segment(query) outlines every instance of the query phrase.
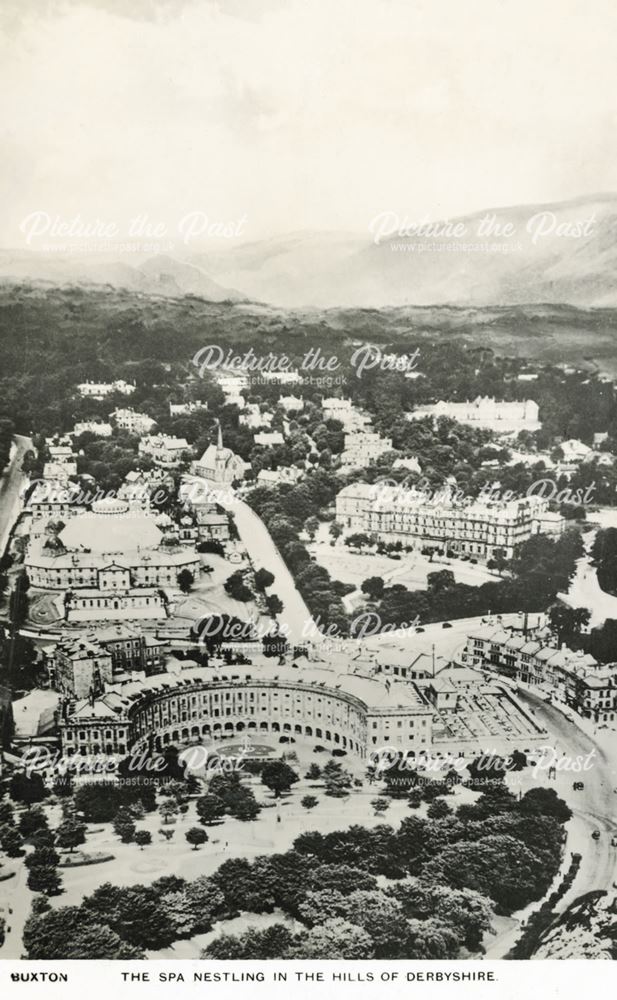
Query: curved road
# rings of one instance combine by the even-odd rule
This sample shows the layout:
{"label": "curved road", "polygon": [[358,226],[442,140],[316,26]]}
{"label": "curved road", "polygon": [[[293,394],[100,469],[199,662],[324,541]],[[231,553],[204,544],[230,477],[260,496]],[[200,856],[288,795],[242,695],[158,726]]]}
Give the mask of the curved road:
{"label": "curved road", "polygon": [[[276,578],[271,591],[278,594],[284,605],[284,611],[277,617],[281,625],[287,626],[287,633],[292,644],[300,645],[309,642],[321,642],[325,638],[314,623],[312,616],[297,588],[292,576],[261,518],[247,503],[241,500],[231,490],[228,503],[221,490],[215,499],[233,515],[241,539],[255,568],[265,568],[274,574]],[[202,482],[206,488],[207,482],[196,477],[187,477],[187,481]]]}
{"label": "curved road", "polygon": [[598,582],[596,568],[592,565],[589,552],[597,531],[593,530],[584,534],[583,538],[587,554],[577,561],[575,574],[573,578],[568,592],[559,594],[559,598],[571,607],[585,607],[591,612],[590,626],[601,626],[607,618],[617,618],[617,597],[603,591]]}
{"label": "curved road", "polygon": [[28,481],[28,477],[22,472],[22,463],[25,453],[33,448],[30,438],[20,435],[16,435],[11,460],[0,481],[0,553],[3,553],[7,544],[11,530],[21,511],[21,501],[23,490]]}
{"label": "curved road", "polygon": [[[611,845],[612,836],[617,833],[617,796],[614,791],[617,786],[617,752],[609,754],[575,724],[569,720],[556,708],[535,695],[519,689],[518,698],[534,711],[536,719],[544,725],[553,739],[552,743],[559,755],[586,757],[594,749],[593,768],[581,774],[571,773],[559,775],[555,790],[565,798],[573,813],[573,818],[568,825],[568,836],[564,866],[568,866],[570,852],[582,853],[582,861],[573,884],[556,906],[556,912],[561,913],[579,896],[596,889],[610,890],[617,875],[617,848]],[[503,958],[519,939],[521,932],[521,920],[539,908],[542,901],[538,900],[513,917],[518,922],[489,942],[485,957],[490,960]],[[572,783],[576,780],[584,781],[584,790],[579,792],[572,791]],[[596,841],[591,836],[594,830],[600,830],[600,839]],[[555,883],[561,882],[563,868]],[[546,784],[545,775],[538,783]]]}
{"label": "curved road", "polygon": [[[617,794],[613,791],[617,786],[617,755],[610,757],[601,746],[569,720],[555,707],[528,693],[519,691],[519,697],[534,709],[536,718],[541,721],[555,738],[558,751],[573,757],[584,757],[595,750],[591,769],[584,773],[568,775],[570,789],[574,780],[584,781],[584,790],[579,792],[570,791],[566,799],[578,822],[578,829],[572,832],[580,844],[572,844],[570,849],[579,850],[583,857],[577,876],[571,888],[557,906],[557,911],[562,911],[579,895],[595,889],[610,889],[616,876],[617,862],[617,847],[611,846],[611,837],[617,833]],[[598,842],[592,839],[591,834],[597,828],[602,834]]]}

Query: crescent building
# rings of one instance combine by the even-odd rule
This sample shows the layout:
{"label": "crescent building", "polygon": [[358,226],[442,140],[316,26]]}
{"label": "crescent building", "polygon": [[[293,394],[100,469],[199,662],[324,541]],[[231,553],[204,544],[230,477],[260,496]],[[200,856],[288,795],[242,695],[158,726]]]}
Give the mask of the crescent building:
{"label": "crescent building", "polygon": [[546,734],[510,692],[469,668],[447,669],[435,677],[411,682],[392,678],[374,665],[347,658],[346,669],[338,670],[330,663],[308,661],[304,658],[284,665],[260,655],[249,664],[186,669],[174,674],[159,674],[124,685],[107,685],[104,693],[66,704],[61,729],[62,749],[68,754],[123,754],[152,744],[158,750],[246,736],[278,742],[308,741],[331,750],[337,749],[364,758],[373,750],[388,746],[414,756],[501,752],[508,748],[533,749]]}

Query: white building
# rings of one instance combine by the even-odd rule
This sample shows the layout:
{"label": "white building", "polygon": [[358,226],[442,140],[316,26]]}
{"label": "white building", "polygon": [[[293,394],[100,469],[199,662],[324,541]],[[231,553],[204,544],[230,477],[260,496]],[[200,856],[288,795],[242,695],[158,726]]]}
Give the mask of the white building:
{"label": "white building", "polygon": [[283,385],[297,385],[303,383],[304,379],[296,370],[289,371],[264,371],[259,373],[259,378],[268,383],[273,383]]}
{"label": "white building", "polygon": [[234,393],[230,393],[225,395],[225,406],[236,406],[240,410],[244,410],[246,406],[246,401],[244,396],[240,394]]}
{"label": "white building", "polygon": [[395,460],[392,466],[393,470],[405,469],[405,470],[419,474],[421,474],[421,466],[417,458],[412,456],[413,457],[400,458]]}
{"label": "white building", "polygon": [[81,396],[85,398],[102,399],[115,392],[125,395],[130,395],[134,393],[136,386],[121,379],[110,383],[88,381],[78,385],[78,391]]}
{"label": "white building", "polygon": [[235,481],[244,479],[246,469],[251,466],[239,456],[234,454],[230,449],[223,446],[222,430],[219,424],[216,444],[210,444],[199,460],[192,465],[192,473],[205,479],[213,485],[229,485]]}
{"label": "white building", "polygon": [[512,433],[524,430],[534,431],[541,427],[538,404],[534,400],[514,401],[498,401],[493,398],[479,396],[472,401],[460,402],[439,401],[435,404],[419,407],[406,416],[411,420],[419,419],[429,416],[436,418],[444,416],[460,422],[492,430],[498,433]]}
{"label": "white building", "polygon": [[296,467],[280,467],[275,470],[271,470],[261,469],[257,477],[257,482],[260,484],[269,485],[294,484],[301,478],[303,474],[302,470]]}
{"label": "white building", "polygon": [[361,430],[345,433],[344,449],[341,455],[341,463],[343,467],[352,468],[363,468],[370,464],[387,452],[392,450],[392,439],[383,438],[379,433],[366,430]]}
{"label": "white building", "polygon": [[84,506],[76,504],[76,496],[70,485],[64,482],[49,480],[37,482],[29,498],[27,508],[31,513],[34,522],[44,522],[48,520],[55,520],[65,521],[70,517],[83,512]]}
{"label": "white building", "polygon": [[217,383],[225,395],[237,395],[249,386],[249,378],[247,374],[234,372],[235,373],[222,371],[215,376]]}
{"label": "white building", "polygon": [[253,430],[263,427],[270,427],[273,418],[273,414],[267,411],[261,412],[259,404],[254,403],[252,404],[247,404],[243,412],[239,417],[239,424]]}
{"label": "white building", "polygon": [[257,433],[254,438],[255,444],[267,447],[284,444],[284,439],[283,434],[279,431],[273,431],[269,432],[265,432]]}
{"label": "white building", "polygon": [[173,417],[183,415],[188,415],[208,409],[208,403],[204,401],[191,401],[189,402],[175,404],[170,402],[169,407],[170,416]]}
{"label": "white building", "polygon": [[143,437],[139,442],[139,453],[148,456],[160,467],[169,469],[178,468],[183,460],[185,452],[191,449],[186,439],[162,434]]}
{"label": "white building", "polygon": [[563,461],[568,464],[572,463],[576,464],[583,461],[592,455],[592,449],[581,441],[576,439],[570,439],[560,443],[559,447],[563,455]]}
{"label": "white building", "polygon": [[65,592],[65,612],[68,621],[124,620],[166,617],[165,596],[159,588],[177,589],[177,576],[184,568],[198,576],[201,561],[196,553],[172,544],[168,545],[152,517],[128,509],[128,504],[115,498],[93,502],[91,511],[71,518],[59,534],[57,542],[52,544],[42,535],[32,536],[27,550],[25,564],[32,587]]}
{"label": "white building", "polygon": [[145,414],[137,412],[131,408],[121,408],[115,410],[112,415],[115,420],[117,426],[121,429],[139,436],[149,434],[155,426],[156,422],[152,418]]}
{"label": "white building", "polygon": [[76,437],[84,433],[91,433],[97,436],[107,438],[112,436],[112,428],[111,423],[94,420],[76,422],[72,433]]}
{"label": "white building", "polygon": [[71,465],[75,460],[76,456],[73,451],[72,447],[67,445],[49,445],[48,450],[51,462],[61,464],[67,464]]}
{"label": "white building", "polygon": [[[349,531],[362,531],[385,542],[400,542],[405,545],[414,545],[415,540],[422,546],[489,559],[499,550],[509,560],[521,544],[540,531],[541,519],[548,514],[548,500],[535,496],[507,502],[475,502],[465,505],[432,500],[422,491],[354,483],[340,491],[336,499],[336,520]],[[564,520],[557,514],[558,525],[552,517],[550,525],[551,533],[563,529]]]}
{"label": "white building", "polygon": [[324,420],[332,419],[342,423],[344,431],[363,430],[372,422],[370,416],[355,408],[351,400],[338,397],[332,397],[322,399],[322,407]]}
{"label": "white building", "polygon": [[77,466],[74,461],[68,462],[63,461],[59,462],[52,461],[44,464],[43,473],[43,479],[52,482],[59,482],[67,485],[69,480],[77,475]]}
{"label": "white building", "polygon": [[151,510],[151,498],[158,493],[161,500],[173,485],[173,480],[160,468],[147,471],[137,471],[133,470],[128,473],[118,490],[118,498],[126,502],[131,510],[137,509],[146,512]]}
{"label": "white building", "polygon": [[282,407],[287,413],[297,411],[302,411],[304,408],[304,399],[301,397],[297,397],[293,395],[281,396],[278,401],[278,405]]}
{"label": "white building", "polygon": [[190,668],[175,674],[169,672],[122,685],[108,685],[106,693],[94,702],[80,701],[61,725],[62,752],[66,754],[121,753],[147,745],[153,737],[155,750],[205,740],[237,739],[241,734],[277,742],[283,734],[366,758],[371,750],[389,745],[413,758],[462,757],[472,759],[484,753],[511,752],[515,747],[534,751],[546,738],[546,731],[510,692],[477,671],[462,668],[446,669],[437,677],[410,681],[378,672],[375,668],[360,670],[349,654],[311,662],[295,661],[285,670],[271,660],[256,653],[250,663],[212,669]]}

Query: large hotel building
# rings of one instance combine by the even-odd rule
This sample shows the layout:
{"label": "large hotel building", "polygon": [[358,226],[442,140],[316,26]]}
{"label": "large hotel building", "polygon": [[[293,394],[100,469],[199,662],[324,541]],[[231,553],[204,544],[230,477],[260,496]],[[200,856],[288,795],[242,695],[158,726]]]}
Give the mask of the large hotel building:
{"label": "large hotel building", "polygon": [[531,496],[506,502],[475,502],[464,504],[436,501],[420,491],[386,487],[380,484],[355,483],[346,487],[336,496],[336,521],[349,531],[367,533],[384,542],[400,542],[405,545],[413,545],[416,541],[424,546],[463,553],[483,559],[492,558],[496,550],[503,552],[505,558],[511,558],[522,543],[538,532],[561,533],[565,523],[563,517],[548,510],[548,501],[538,496]]}

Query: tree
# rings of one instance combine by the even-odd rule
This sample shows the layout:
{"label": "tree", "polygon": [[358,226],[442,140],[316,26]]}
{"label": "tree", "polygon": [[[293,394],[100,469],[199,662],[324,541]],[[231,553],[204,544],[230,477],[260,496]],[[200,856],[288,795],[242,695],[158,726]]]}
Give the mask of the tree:
{"label": "tree", "polygon": [[388,809],[390,805],[389,799],[384,797],[378,797],[371,801],[371,806],[373,809],[375,815],[383,815]]}
{"label": "tree", "polygon": [[193,845],[193,849],[196,850],[202,845],[208,841],[208,836],[205,830],[204,830],[199,827],[193,827],[188,830],[185,835],[187,842]]}
{"label": "tree", "polygon": [[453,572],[449,570],[432,571],[427,576],[427,586],[430,593],[435,594],[451,588],[455,585],[455,578]]}
{"label": "tree", "polygon": [[177,574],[177,583],[182,593],[188,594],[193,586],[194,580],[194,576],[192,572],[186,568],[184,568]]}
{"label": "tree", "polygon": [[379,600],[383,595],[385,583],[382,577],[378,576],[373,576],[364,580],[361,586],[361,591],[374,600]]}
{"label": "tree", "polygon": [[501,576],[508,563],[506,552],[503,548],[496,548],[493,552],[493,560],[497,571]]}
{"label": "tree", "polygon": [[120,838],[123,843],[129,843],[134,840],[136,831],[136,825],[132,815],[126,807],[121,807],[114,818],[113,823],[113,827],[114,831]]}
{"label": "tree", "polygon": [[275,577],[271,572],[263,568],[259,568],[255,573],[254,578],[256,587],[258,591],[262,592],[269,588],[274,583]]}
{"label": "tree", "polygon": [[0,845],[7,856],[15,858],[23,856],[23,838],[18,830],[13,825],[5,824],[0,829]]}
{"label": "tree", "polygon": [[316,763],[312,763],[306,773],[305,777],[310,780],[318,780],[321,776],[321,768]]}
{"label": "tree", "polygon": [[542,897],[546,880],[553,876],[547,869],[546,859],[514,836],[496,834],[484,837],[475,842],[461,842],[445,846],[431,862],[435,881],[440,881],[456,889],[472,889],[495,901],[499,908],[498,912],[508,914],[523,907],[533,900]]}
{"label": "tree", "polygon": [[14,810],[9,801],[0,801],[0,826],[9,825],[14,825]]}
{"label": "tree", "polygon": [[460,939],[458,934],[451,926],[434,919],[421,920],[423,921],[411,920],[407,922],[408,936],[403,946],[406,957],[415,960],[445,960],[457,958],[460,946]]}
{"label": "tree", "polygon": [[263,930],[258,930],[250,928],[242,934],[238,935],[221,934],[212,941],[201,954],[201,959],[227,960],[249,960],[253,961],[282,960],[288,957],[295,940],[290,930],[283,924],[275,924]]}
{"label": "tree", "polygon": [[164,798],[159,805],[159,812],[162,818],[163,823],[167,824],[175,822],[175,818],[178,812],[178,806],[175,800],[171,798]]}
{"label": "tree", "polygon": [[304,529],[310,540],[313,541],[318,530],[320,524],[319,520],[316,516],[312,515],[305,519],[304,525]]}
{"label": "tree", "polygon": [[218,795],[209,792],[196,800],[196,809],[200,822],[205,825],[210,825],[216,822],[224,816],[225,812],[225,804]]}
{"label": "tree", "polygon": [[278,595],[274,594],[270,594],[265,598],[265,603],[268,613],[273,617],[282,613],[284,609],[284,605]]}
{"label": "tree", "polygon": [[370,545],[370,540],[367,534],[361,532],[359,533],[354,533],[348,536],[345,540],[346,545],[351,548],[357,548],[359,549]]}
{"label": "tree", "polygon": [[352,785],[352,778],[349,772],[345,771],[339,761],[330,759],[324,768],[322,776],[324,781],[326,789],[325,794],[331,797],[343,797],[347,795]]}
{"label": "tree", "polygon": [[40,829],[30,836],[30,842],[35,849],[41,847],[53,847],[56,842],[55,834],[50,829],[44,828],[46,829]]}
{"label": "tree", "polygon": [[152,843],[152,836],[150,832],[146,830],[142,829],[136,831],[134,837],[135,843],[137,843],[141,850]]}
{"label": "tree", "polygon": [[263,768],[261,774],[262,783],[272,791],[273,791],[276,798],[280,797],[281,793],[289,790],[293,784],[299,780],[299,776],[285,761],[279,760],[273,760],[266,763]]}
{"label": "tree", "polygon": [[159,893],[151,886],[136,885],[122,888],[105,882],[90,896],[85,898],[81,907],[112,928],[122,940],[140,949],[156,950],[169,946],[173,940],[175,932],[162,906]]}
{"label": "tree", "polygon": [[452,814],[452,810],[447,801],[443,798],[437,796],[430,804],[427,811],[427,816],[431,819],[442,819]]}
{"label": "tree", "polygon": [[535,787],[526,792],[519,803],[519,808],[521,812],[534,815],[552,816],[561,824],[567,823],[572,818],[572,812],[566,803],[557,794],[554,788]]}
{"label": "tree", "polygon": [[79,785],[75,793],[74,802],[76,812],[83,814],[85,821],[90,823],[95,822],[110,822],[118,810],[120,798],[118,788],[114,785],[103,783],[88,782]]}
{"label": "tree", "polygon": [[340,918],[334,918],[325,921],[321,926],[316,926],[303,936],[300,943],[292,950],[292,956],[297,959],[314,960],[366,960],[374,957],[374,946],[369,934],[360,927]]}
{"label": "tree", "polygon": [[72,853],[74,848],[84,843],[86,839],[86,826],[75,818],[69,817],[64,820],[56,830],[57,843],[60,848],[67,849]]}
{"label": "tree", "polygon": [[37,771],[30,774],[22,771],[18,771],[13,774],[9,786],[9,795],[15,801],[24,803],[29,807],[35,803],[41,802],[47,797],[48,793],[42,777]]}
{"label": "tree", "polygon": [[60,891],[61,885],[61,879],[55,867],[46,865],[47,866],[35,867],[30,868],[27,882],[28,888],[36,892],[42,892],[46,895],[51,895],[56,894]]}
{"label": "tree", "polygon": [[301,800],[301,804],[308,812],[317,806],[319,800],[315,796],[311,795],[305,795]]}
{"label": "tree", "polygon": [[41,829],[47,829],[48,825],[47,817],[43,809],[38,806],[34,808],[30,808],[21,815],[19,823],[19,829],[22,835],[27,838]]}
{"label": "tree", "polygon": [[[46,899],[34,897],[32,904],[32,914],[25,923],[23,939],[29,960],[120,959],[143,959],[142,952],[120,940],[119,936],[108,926],[82,908],[74,906],[51,909]],[[39,905],[46,902],[46,909]]]}
{"label": "tree", "polygon": [[234,599],[244,603],[248,602],[253,598],[253,594],[251,590],[244,581],[244,575],[242,570],[237,570],[229,576],[224,585],[224,588],[227,594]]}
{"label": "tree", "polygon": [[479,950],[484,932],[490,929],[494,914],[489,900],[475,891],[468,889],[452,889],[448,886],[436,885],[424,880],[411,879],[403,883],[392,886],[389,891],[400,903],[407,919],[424,920],[433,917],[440,923],[448,924],[461,936],[466,948],[471,951]]}
{"label": "tree", "polygon": [[255,798],[251,789],[240,789],[241,794],[236,793],[228,806],[229,813],[237,819],[243,821],[250,821],[255,819],[260,813],[260,807]]}
{"label": "tree", "polygon": [[586,608],[572,608],[562,604],[558,604],[549,609],[549,620],[550,626],[557,638],[558,642],[573,646],[580,637],[584,629],[590,624],[591,612]]}
{"label": "tree", "polygon": [[56,851],[50,847],[43,847],[35,849],[26,859],[24,863],[27,868],[38,867],[38,868],[47,866],[56,867],[59,863],[60,858]]}
{"label": "tree", "polygon": [[332,521],[329,527],[329,533],[331,537],[334,541],[338,540],[342,534],[344,529],[338,522]]}

